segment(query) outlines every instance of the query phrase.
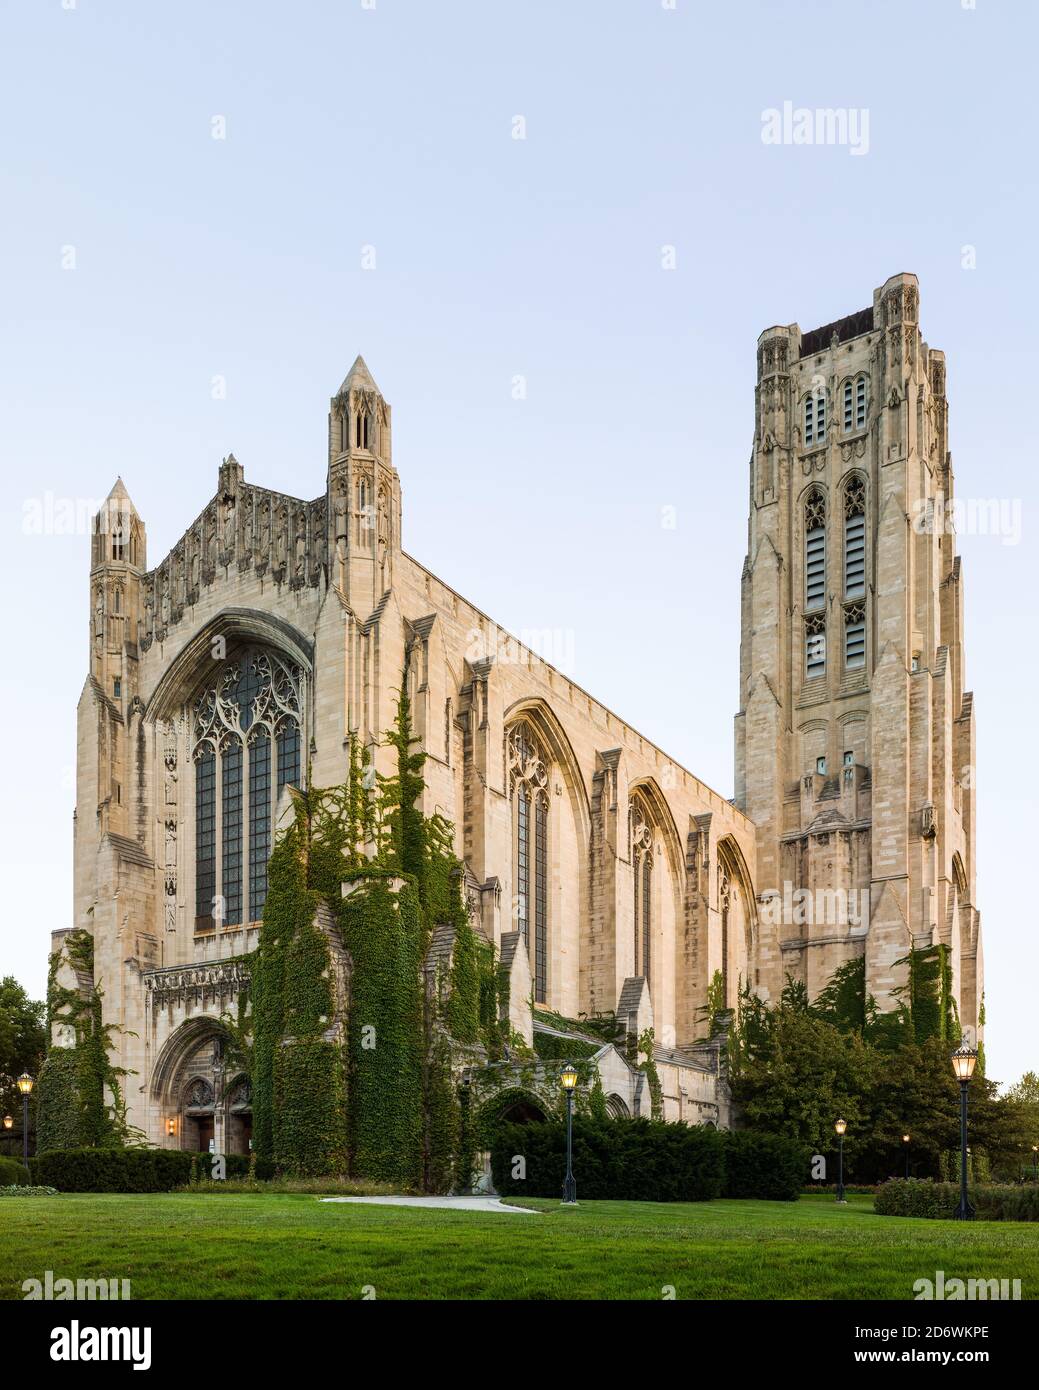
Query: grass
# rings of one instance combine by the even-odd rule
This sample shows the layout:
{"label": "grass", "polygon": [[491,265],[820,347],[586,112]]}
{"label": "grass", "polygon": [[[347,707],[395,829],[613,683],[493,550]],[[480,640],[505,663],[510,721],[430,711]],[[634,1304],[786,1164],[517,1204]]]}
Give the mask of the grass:
{"label": "grass", "polygon": [[538,1216],[323,1203],[305,1194],[201,1194],[189,1192],[158,1195],[78,1195],[10,1200],[0,1210],[0,1298],[21,1298],[21,1280],[52,1270],[55,1278],[129,1278],[134,1299],[357,1299],[369,1288],[380,1299],[661,1299],[670,1285],[679,1299],[912,1299],[915,1279],[934,1276],[1021,1279],[1024,1299],[1038,1296],[1039,1250],[1035,1227],[1022,1223],[964,1223],[877,1217],[869,1197],[853,1197],[846,1208],[825,1197],[807,1197],[794,1204],[724,1201],[702,1204],[591,1202],[564,1211],[553,1201],[531,1199]]}

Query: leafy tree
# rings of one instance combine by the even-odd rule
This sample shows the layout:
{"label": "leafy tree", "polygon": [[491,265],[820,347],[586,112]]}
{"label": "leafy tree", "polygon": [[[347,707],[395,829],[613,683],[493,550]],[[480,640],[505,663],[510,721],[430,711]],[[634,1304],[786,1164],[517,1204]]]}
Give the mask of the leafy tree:
{"label": "leafy tree", "polygon": [[24,1071],[38,1078],[46,1046],[45,1016],[46,1008],[44,1001],[34,1001],[12,975],[0,979],[0,1105],[5,1113],[13,1113],[16,1102],[20,1108],[20,1094],[15,1081]]}
{"label": "leafy tree", "polygon": [[[0,979],[0,1113],[13,1115],[20,1132],[22,1112],[22,1098],[16,1084],[17,1078],[26,1071],[35,1079],[39,1078],[46,1047],[45,1002],[31,1000],[27,992],[12,975]],[[31,1097],[30,1128],[33,1122],[32,1109],[35,1105],[35,1094]]]}

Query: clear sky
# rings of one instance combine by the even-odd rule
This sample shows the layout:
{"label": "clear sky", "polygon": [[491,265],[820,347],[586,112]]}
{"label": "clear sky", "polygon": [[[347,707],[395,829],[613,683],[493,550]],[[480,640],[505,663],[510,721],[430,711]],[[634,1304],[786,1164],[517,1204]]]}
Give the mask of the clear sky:
{"label": "clear sky", "polygon": [[[874,0],[707,4],[686,0],[316,0],[154,4],[130,0],[5,0],[0,9],[0,442],[5,659],[0,670],[6,749],[0,844],[5,903],[0,965],[42,995],[50,930],[70,924],[75,707],[88,662],[88,527],[71,534],[34,534],[25,519],[49,497],[87,512],[121,473],[148,527],[149,563],[156,564],[214,493],[219,458],[233,449],[249,480],[310,498],[323,490],[327,401],[360,351],[392,406],[407,550],[512,631],[552,630],[574,678],[724,795],[732,795],[732,718],[738,704],[739,580],[745,548],[756,334],[775,322],[815,327],[870,304],[873,289],[898,270],[920,275],[923,335],[946,352],[957,493],[1020,505],[1020,536],[965,536],[967,672],[978,719],[979,900],[986,939],[989,1074],[1008,1082],[1039,1063],[1034,1016],[1039,950],[1028,888],[1037,780],[1035,567],[1036,230],[1034,64],[1038,25],[1031,0]],[[858,145],[765,144],[763,112],[787,103],[856,112]]]}

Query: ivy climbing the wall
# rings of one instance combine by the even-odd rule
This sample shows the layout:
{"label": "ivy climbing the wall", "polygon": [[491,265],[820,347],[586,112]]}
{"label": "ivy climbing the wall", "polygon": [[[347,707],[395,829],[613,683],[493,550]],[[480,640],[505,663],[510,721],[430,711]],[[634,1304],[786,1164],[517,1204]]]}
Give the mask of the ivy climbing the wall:
{"label": "ivy climbing the wall", "polygon": [[79,977],[94,978],[94,945],[91,933],[79,928],[67,934],[60,949],[50,955],[47,994],[48,1037],[53,1026],[63,1026],[72,1045],[50,1047],[39,1078],[37,1150],[119,1146],[140,1136],[127,1123],[121,1082],[128,1073],[111,1062],[112,1036],[120,1029],[103,1021],[103,990],[98,982],[85,989],[61,986],[58,977],[64,967]]}
{"label": "ivy climbing the wall", "polygon": [[[294,822],[279,839],[270,861],[268,894],[252,980],[254,1141],[257,1157],[292,1175],[346,1171],[411,1189],[446,1191],[467,1162],[456,1073],[454,1047],[477,1044],[484,1030],[486,961],[464,903],[462,866],[453,852],[453,827],[440,816],[421,812],[424,754],[415,750],[406,669],[394,723],[385,744],[396,751],[394,771],[373,779],[370,759],[356,739],[351,739],[348,780],[341,788],[293,790]],[[426,970],[433,929],[451,926],[451,967],[443,981]],[[349,957],[349,1009],[336,999],[336,979],[344,971],[339,944]]]}

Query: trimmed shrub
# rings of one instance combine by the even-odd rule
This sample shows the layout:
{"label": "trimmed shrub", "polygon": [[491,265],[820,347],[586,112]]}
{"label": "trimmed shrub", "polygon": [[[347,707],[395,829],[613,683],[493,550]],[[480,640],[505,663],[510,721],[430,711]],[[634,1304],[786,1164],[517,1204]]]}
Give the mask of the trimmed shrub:
{"label": "trimmed shrub", "polygon": [[190,1182],[196,1155],[177,1150],[141,1148],[48,1151],[29,1160],[33,1183],[55,1187],[60,1192],[111,1192],[134,1193],[167,1191]]}
{"label": "trimmed shrub", "polygon": [[[250,1156],[238,1154],[223,1155],[225,1172],[225,1180],[247,1178],[250,1172]],[[213,1160],[217,1156],[207,1152],[193,1155],[191,1179],[192,1183],[207,1182],[212,1179]]]}
{"label": "trimmed shrub", "polygon": [[[939,1219],[952,1219],[959,1201],[960,1189],[956,1183],[936,1183],[929,1180],[891,1179],[879,1188],[874,1203],[875,1210],[882,1215],[906,1216]],[[978,1219],[998,1221],[1039,1221],[1039,1188],[1035,1185],[1009,1186],[980,1185],[969,1188],[969,1198]]]}
{"label": "trimmed shrub", "polygon": [[0,1186],[0,1198],[34,1197],[58,1195],[57,1190],[48,1186],[14,1185],[12,1186]]}
{"label": "trimmed shrub", "polygon": [[[580,1197],[590,1200],[603,1199],[658,1201],[706,1201],[721,1195],[724,1179],[724,1161],[721,1137],[716,1129],[644,1119],[600,1121],[579,1117],[573,1123],[573,1163]],[[492,1174],[497,1191],[503,1195],[561,1197],[566,1164],[566,1125],[554,1122],[502,1125],[494,1135],[491,1151]],[[525,1161],[525,1177],[514,1177],[515,1158],[521,1156]]]}
{"label": "trimmed shrub", "polygon": [[725,1165],[725,1182],[723,1194],[727,1198],[793,1201],[798,1199],[809,1167],[810,1153],[804,1145],[788,1137],[750,1131],[722,1131],[721,1135]]}
{"label": "trimmed shrub", "polygon": [[24,1185],[28,1183],[30,1179],[29,1171],[20,1161],[4,1156],[0,1156],[0,1186]]}
{"label": "trimmed shrub", "polygon": [[952,1219],[960,1196],[958,1185],[950,1183],[935,1183],[931,1179],[905,1179],[890,1179],[879,1187],[874,1200],[874,1209],[878,1214],[885,1215],[934,1219]]}
{"label": "trimmed shrub", "polygon": [[1033,1185],[980,1186],[971,1191],[971,1199],[976,1208],[976,1214],[980,1219],[1011,1221],[1039,1221],[1039,1186]]}

